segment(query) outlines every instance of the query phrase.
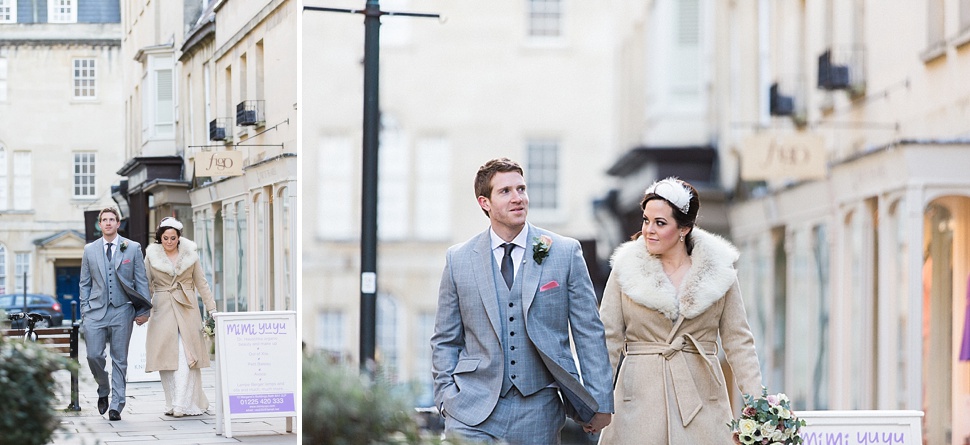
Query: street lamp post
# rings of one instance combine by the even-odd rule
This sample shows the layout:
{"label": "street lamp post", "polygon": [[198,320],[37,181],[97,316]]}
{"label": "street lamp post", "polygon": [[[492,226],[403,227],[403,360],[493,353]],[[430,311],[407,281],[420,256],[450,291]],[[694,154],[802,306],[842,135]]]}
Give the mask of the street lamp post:
{"label": "street lamp post", "polygon": [[410,13],[381,11],[378,0],[366,0],[365,10],[305,6],[304,10],[363,14],[365,18],[364,78],[362,192],[361,255],[360,296],[360,369],[366,373],[371,373],[375,357],[376,338],[377,275],[376,271],[378,231],[377,226],[379,129],[380,125],[379,90],[380,19],[382,15],[440,18],[437,14]]}

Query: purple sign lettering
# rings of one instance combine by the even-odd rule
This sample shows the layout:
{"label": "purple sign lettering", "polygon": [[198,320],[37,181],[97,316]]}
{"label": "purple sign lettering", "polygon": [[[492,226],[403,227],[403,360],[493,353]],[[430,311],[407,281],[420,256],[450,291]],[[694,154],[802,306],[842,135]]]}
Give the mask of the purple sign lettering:
{"label": "purple sign lettering", "polygon": [[282,394],[263,394],[241,395],[229,395],[230,414],[260,413],[295,412],[294,394],[290,393]]}

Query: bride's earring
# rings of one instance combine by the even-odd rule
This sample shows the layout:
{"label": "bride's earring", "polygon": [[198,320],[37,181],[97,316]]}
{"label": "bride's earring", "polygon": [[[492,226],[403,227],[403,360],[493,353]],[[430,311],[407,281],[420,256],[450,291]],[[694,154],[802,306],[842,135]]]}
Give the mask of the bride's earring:
{"label": "bride's earring", "polygon": [[681,234],[679,241],[682,242],[684,242],[685,238],[685,235],[683,234]]}

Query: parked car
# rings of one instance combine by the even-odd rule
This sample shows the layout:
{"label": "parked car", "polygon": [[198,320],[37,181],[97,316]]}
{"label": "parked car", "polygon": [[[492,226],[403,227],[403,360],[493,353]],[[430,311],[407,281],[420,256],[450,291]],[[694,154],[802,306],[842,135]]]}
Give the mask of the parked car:
{"label": "parked car", "polygon": [[[51,315],[50,323],[45,319],[37,323],[36,327],[39,328],[53,326],[61,326],[64,318],[60,304],[55,297],[49,295],[39,294],[27,294],[27,312],[33,312]],[[24,304],[24,294],[5,294],[0,296],[0,309],[2,309],[8,314],[23,312]],[[12,320],[11,328],[18,329],[25,327],[25,320]]]}

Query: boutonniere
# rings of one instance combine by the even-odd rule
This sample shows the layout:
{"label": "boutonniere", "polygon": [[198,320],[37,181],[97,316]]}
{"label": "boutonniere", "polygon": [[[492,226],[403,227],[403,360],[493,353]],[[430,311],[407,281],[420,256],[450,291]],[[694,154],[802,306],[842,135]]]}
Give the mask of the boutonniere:
{"label": "boutonniere", "polygon": [[120,251],[123,252],[127,249],[128,245],[127,241],[123,241],[120,246]]}
{"label": "boutonniere", "polygon": [[548,256],[553,240],[548,235],[542,235],[538,237],[533,238],[533,258],[537,263],[541,265],[544,259]]}

